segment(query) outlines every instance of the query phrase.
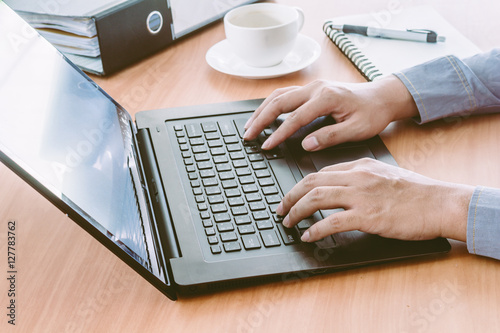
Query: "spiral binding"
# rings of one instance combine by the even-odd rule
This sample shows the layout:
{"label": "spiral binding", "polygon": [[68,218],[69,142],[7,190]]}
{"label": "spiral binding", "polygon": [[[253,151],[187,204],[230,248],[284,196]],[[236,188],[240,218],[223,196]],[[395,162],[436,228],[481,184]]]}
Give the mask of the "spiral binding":
{"label": "spiral binding", "polygon": [[379,70],[376,67],[366,56],[360,49],[356,47],[354,43],[350,40],[346,34],[341,31],[337,30],[331,28],[331,20],[324,23],[323,29],[326,34],[332,41],[341,51],[355,66],[358,70],[367,80],[372,81],[378,77],[384,74]]}

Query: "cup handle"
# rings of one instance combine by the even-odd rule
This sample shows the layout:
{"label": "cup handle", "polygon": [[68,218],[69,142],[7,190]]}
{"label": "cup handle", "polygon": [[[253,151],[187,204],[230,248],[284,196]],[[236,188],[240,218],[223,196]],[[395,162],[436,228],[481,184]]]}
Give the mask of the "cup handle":
{"label": "cup handle", "polygon": [[304,13],[302,9],[298,7],[294,7],[294,8],[297,12],[299,16],[298,23],[298,31],[300,31],[304,25],[305,17]]}

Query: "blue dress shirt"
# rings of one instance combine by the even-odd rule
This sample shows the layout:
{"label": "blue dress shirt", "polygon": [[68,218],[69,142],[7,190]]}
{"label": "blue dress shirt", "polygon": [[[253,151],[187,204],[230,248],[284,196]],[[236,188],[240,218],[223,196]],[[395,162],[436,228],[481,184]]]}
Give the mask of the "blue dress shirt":
{"label": "blue dress shirt", "polygon": [[[479,114],[500,112],[500,49],[494,49],[489,52],[476,55],[467,59],[461,60],[454,56],[448,56],[430,61],[395,74],[405,85],[411,94],[418,108],[420,116],[419,123],[424,123],[449,116],[459,116],[466,117]],[[500,189],[496,189],[478,186],[474,192],[469,205],[467,232],[467,247],[469,252],[476,254],[500,259]],[[492,153],[500,154],[500,151]]]}

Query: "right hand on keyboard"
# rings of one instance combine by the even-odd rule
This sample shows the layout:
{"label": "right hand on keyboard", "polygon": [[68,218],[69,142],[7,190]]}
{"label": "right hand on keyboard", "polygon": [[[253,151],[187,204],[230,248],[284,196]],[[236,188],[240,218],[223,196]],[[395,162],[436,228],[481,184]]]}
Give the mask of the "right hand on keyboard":
{"label": "right hand on keyboard", "polygon": [[271,149],[283,142],[301,127],[308,124],[318,117],[329,115],[335,119],[336,124],[324,127],[310,134],[302,141],[302,145],[305,150],[312,151],[320,150],[340,143],[367,139],[381,132],[392,121],[419,115],[418,111],[410,94],[400,80],[393,75],[375,82],[344,84],[317,80],[303,87],[291,87],[275,90],[253,114],[245,126],[246,131],[244,136],[244,140],[253,140],[270,124],[281,114],[290,113],[285,121],[268,139],[263,145],[262,149]]}

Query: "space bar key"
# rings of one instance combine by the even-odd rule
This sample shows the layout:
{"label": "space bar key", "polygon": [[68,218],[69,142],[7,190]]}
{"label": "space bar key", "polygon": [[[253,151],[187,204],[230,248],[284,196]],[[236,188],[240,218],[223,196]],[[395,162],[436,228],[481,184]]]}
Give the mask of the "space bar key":
{"label": "space bar key", "polygon": [[290,191],[294,187],[297,182],[291,171],[289,166],[285,159],[281,158],[280,159],[268,160],[269,163],[279,185],[284,195]]}

